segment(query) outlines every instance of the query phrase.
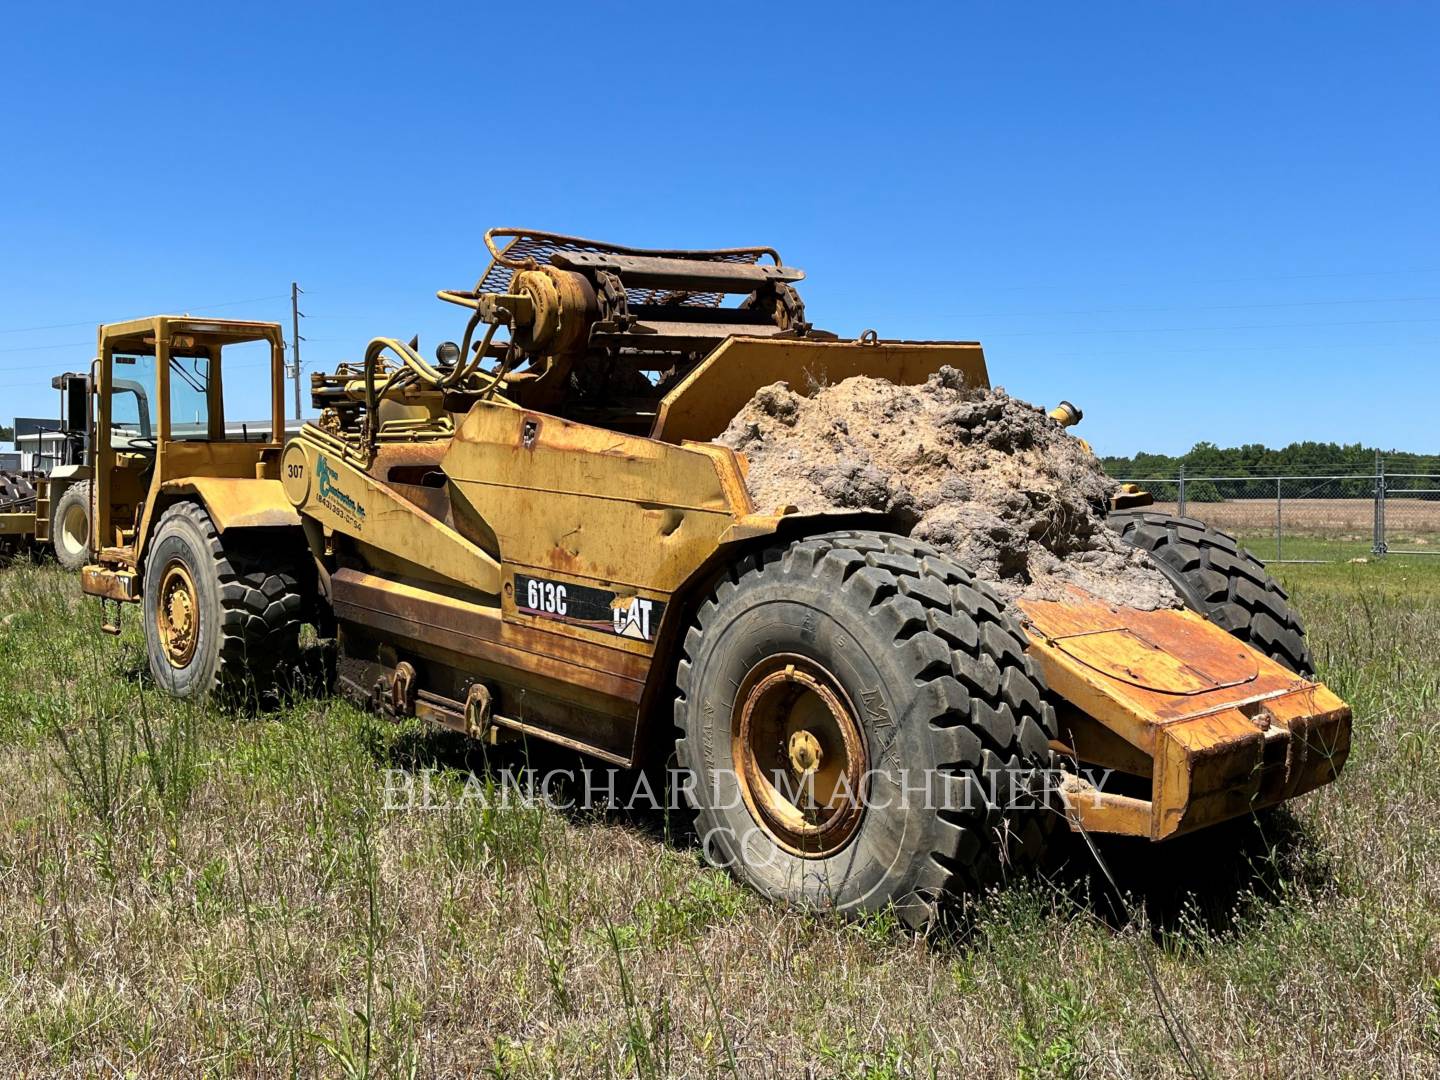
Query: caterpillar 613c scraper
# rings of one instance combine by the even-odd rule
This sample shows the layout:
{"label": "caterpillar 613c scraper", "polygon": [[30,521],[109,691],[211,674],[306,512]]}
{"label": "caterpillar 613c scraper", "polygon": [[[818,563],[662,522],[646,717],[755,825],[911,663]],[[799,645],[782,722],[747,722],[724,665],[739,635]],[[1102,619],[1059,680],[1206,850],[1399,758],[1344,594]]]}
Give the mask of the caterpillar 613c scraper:
{"label": "caterpillar 613c scraper", "polygon": [[[646,251],[531,231],[493,230],[486,238],[493,259],[475,288],[438,294],[469,312],[461,343],[441,345],[433,362],[399,339],[375,339],[361,361],[311,379],[319,418],[291,439],[226,440],[220,377],[231,344],[269,341],[275,433],[281,431],[282,345],[276,325],[160,317],[100,328],[95,535],[83,587],[108,602],[140,603],[153,677],[175,695],[264,692],[293,662],[303,621],[335,640],[337,689],[389,715],[419,717],[489,741],[529,735],[626,767],[672,754],[706,852],[764,893],[792,902],[863,912],[893,903],[910,923],[925,923],[947,894],[977,890],[1040,855],[1054,823],[1160,841],[1273,805],[1334,780],[1349,751],[1350,709],[1313,677],[1299,622],[1259,562],[1202,523],[1147,512],[1134,492],[1112,521],[1169,575],[1191,610],[1118,610],[1084,594],[1009,608],[965,569],[875,515],[804,515],[752,502],[743,457],[712,441],[759,387],[784,378],[803,393],[807,372],[833,382],[858,374],[917,384],[944,364],[987,386],[985,359],[977,343],[846,339],[811,328],[795,286],[804,276],[769,249]],[[154,369],[159,421],[153,436],[118,429],[110,408],[118,362]]]}

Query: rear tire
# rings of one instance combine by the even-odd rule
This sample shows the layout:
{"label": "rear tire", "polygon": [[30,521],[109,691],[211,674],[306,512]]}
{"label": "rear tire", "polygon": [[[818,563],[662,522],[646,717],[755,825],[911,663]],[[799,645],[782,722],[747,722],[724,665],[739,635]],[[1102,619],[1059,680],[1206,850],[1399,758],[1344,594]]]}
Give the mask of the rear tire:
{"label": "rear tire", "polygon": [[[676,750],[706,855],[767,896],[793,904],[857,914],[894,906],[907,925],[922,927],[935,917],[945,894],[976,892],[1000,881],[1006,870],[1038,863],[1055,818],[1042,792],[1052,778],[1055,717],[1027,656],[1022,631],[984,584],[928,546],[899,536],[869,532],[836,532],[746,554],[702,603],[686,636],[677,672]],[[751,774],[800,776],[795,755],[814,729],[822,762],[863,763],[859,818],[828,818],[813,837],[783,823],[790,810]],[[824,701],[841,703],[840,727],[852,725],[854,745],[839,755],[833,734],[827,740]]]}
{"label": "rear tire", "polygon": [[285,668],[298,661],[300,628],[305,604],[301,555],[290,543],[271,534],[238,531],[221,538],[207,512],[195,503],[183,502],[169,507],[160,519],[146,557],[143,608],[149,666],[156,683],[173,697],[190,698],[215,694],[230,699],[252,699],[273,693]]}
{"label": "rear tire", "polygon": [[67,487],[53,506],[50,535],[56,559],[63,568],[70,571],[78,571],[91,560],[90,538],[91,532],[91,482],[81,481]]}
{"label": "rear tire", "polygon": [[1234,538],[1195,519],[1147,511],[1112,512],[1108,523],[1125,541],[1148,552],[1188,607],[1300,676],[1313,678],[1314,666],[1302,622],[1289,605],[1287,593],[1266,570],[1264,564],[1236,542]]}

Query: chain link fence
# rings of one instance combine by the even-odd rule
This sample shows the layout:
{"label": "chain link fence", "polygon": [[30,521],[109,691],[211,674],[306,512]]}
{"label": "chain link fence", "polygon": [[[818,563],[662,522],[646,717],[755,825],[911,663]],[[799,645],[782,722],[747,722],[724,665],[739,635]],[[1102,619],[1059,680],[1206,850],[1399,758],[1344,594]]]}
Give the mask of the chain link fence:
{"label": "chain link fence", "polygon": [[1440,474],[1386,473],[1380,461],[1373,472],[1359,475],[1244,477],[1188,476],[1183,472],[1172,478],[1129,479],[1154,496],[1156,510],[1195,518],[1235,536],[1255,554],[1268,562],[1328,562],[1398,555],[1440,555]]}

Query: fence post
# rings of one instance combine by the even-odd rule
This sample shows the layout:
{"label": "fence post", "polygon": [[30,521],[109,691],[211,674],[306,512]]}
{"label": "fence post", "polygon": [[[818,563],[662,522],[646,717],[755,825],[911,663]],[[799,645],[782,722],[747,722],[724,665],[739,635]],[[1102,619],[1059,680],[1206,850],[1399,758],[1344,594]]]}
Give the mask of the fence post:
{"label": "fence post", "polygon": [[1387,554],[1386,529],[1385,517],[1386,487],[1383,456],[1377,449],[1375,457],[1374,514],[1374,532],[1372,548],[1372,554],[1378,557],[1382,557]]}
{"label": "fence post", "polygon": [[1276,562],[1283,561],[1283,510],[1281,478],[1276,476]]}
{"label": "fence post", "polygon": [[1178,515],[1182,517],[1186,516],[1186,478],[1185,465],[1179,466],[1178,491]]}

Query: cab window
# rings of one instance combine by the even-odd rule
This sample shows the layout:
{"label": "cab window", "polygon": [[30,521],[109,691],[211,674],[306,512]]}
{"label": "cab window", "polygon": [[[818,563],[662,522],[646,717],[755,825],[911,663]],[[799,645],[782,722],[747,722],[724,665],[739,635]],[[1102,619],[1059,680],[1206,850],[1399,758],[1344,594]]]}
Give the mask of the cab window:
{"label": "cab window", "polygon": [[271,394],[270,371],[272,344],[267,340],[228,343],[222,348],[224,437],[228,441],[263,441],[270,437],[271,419]]}
{"label": "cab window", "polygon": [[152,392],[155,385],[156,360],[153,355],[135,354],[116,354],[113,358],[111,401],[112,446],[118,449],[146,448],[153,445],[154,421],[150,406]]}
{"label": "cab window", "polygon": [[208,440],[210,436],[209,421],[209,406],[211,371],[211,362],[208,356],[172,355],[170,359],[169,402],[170,438],[176,441]]}

